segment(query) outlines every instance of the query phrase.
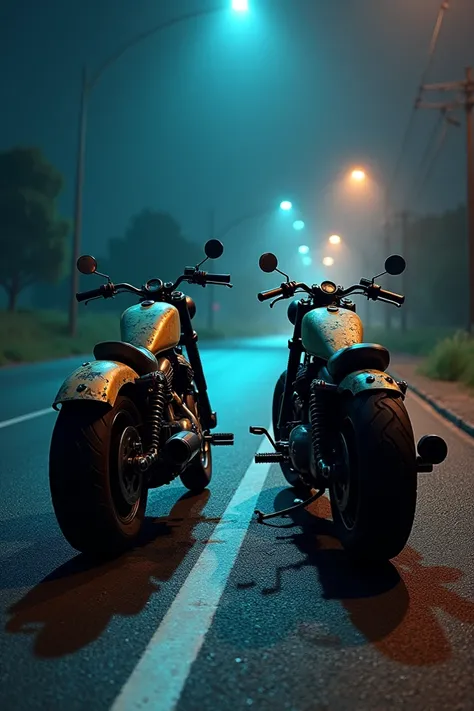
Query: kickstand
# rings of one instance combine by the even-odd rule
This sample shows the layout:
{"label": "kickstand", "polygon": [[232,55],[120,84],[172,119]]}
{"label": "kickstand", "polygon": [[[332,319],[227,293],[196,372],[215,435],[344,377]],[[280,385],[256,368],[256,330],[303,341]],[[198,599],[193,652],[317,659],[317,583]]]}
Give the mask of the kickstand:
{"label": "kickstand", "polygon": [[287,515],[291,512],[301,508],[305,508],[314,501],[321,497],[324,493],[324,490],[322,490],[317,492],[305,501],[301,501],[297,504],[293,506],[276,512],[265,514],[259,510],[254,511],[257,517],[257,521],[260,523],[267,519],[273,518],[281,516],[283,517]]}

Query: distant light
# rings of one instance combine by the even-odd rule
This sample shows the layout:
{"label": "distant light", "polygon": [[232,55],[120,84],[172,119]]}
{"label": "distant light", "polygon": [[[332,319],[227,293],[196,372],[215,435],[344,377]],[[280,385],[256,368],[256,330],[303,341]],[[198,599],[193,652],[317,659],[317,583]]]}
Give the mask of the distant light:
{"label": "distant light", "polygon": [[304,256],[302,260],[303,264],[306,266],[310,266],[312,263],[312,258],[309,256]]}
{"label": "distant light", "polygon": [[329,242],[332,244],[340,244],[341,240],[341,237],[338,235],[334,234],[329,237]]}
{"label": "distant light", "polygon": [[331,257],[324,257],[323,260],[323,265],[326,266],[332,266],[334,263],[334,259]]}
{"label": "distant light", "polygon": [[248,5],[248,0],[232,0],[232,10],[236,11],[237,12],[247,12],[249,8]]}
{"label": "distant light", "polygon": [[292,209],[292,204],[290,201],[286,200],[285,200],[280,203],[280,209],[285,210],[283,211],[288,211]]}
{"label": "distant light", "polygon": [[305,245],[301,245],[298,249],[298,252],[301,254],[308,254],[310,250],[309,247]]}
{"label": "distant light", "polygon": [[296,220],[293,224],[293,228],[297,231],[304,229],[305,225],[304,221],[300,220]]}
{"label": "distant light", "polygon": [[351,175],[352,179],[358,182],[361,182],[365,179],[366,175],[364,171],[359,169],[356,169],[352,171]]}

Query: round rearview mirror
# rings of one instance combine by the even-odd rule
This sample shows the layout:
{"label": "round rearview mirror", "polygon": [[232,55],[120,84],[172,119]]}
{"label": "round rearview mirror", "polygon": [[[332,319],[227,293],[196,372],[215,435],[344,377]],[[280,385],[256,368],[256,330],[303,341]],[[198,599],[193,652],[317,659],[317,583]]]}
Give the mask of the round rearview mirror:
{"label": "round rearview mirror", "polygon": [[211,239],[206,242],[205,247],[205,253],[208,258],[212,259],[216,259],[222,256],[224,249],[223,243],[216,239]]}
{"label": "round rearview mirror", "polygon": [[405,259],[399,255],[392,255],[386,259],[385,264],[385,271],[391,275],[398,275],[404,272],[406,265]]}
{"label": "round rearview mirror", "polygon": [[273,272],[277,269],[278,263],[277,257],[272,253],[265,253],[260,256],[259,261],[259,266],[261,270],[267,273]]}
{"label": "round rearview mirror", "polygon": [[78,270],[83,274],[87,275],[96,272],[97,268],[97,263],[96,259],[92,256],[88,255],[83,255],[78,258],[76,265]]}

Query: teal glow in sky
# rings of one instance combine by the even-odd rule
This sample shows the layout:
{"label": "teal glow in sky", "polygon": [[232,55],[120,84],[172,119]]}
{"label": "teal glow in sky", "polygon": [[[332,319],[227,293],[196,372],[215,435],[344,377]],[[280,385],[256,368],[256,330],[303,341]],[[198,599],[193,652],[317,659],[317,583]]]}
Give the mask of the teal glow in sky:
{"label": "teal glow in sky", "polygon": [[304,229],[305,225],[304,221],[300,220],[296,220],[293,224],[293,228],[297,231]]}
{"label": "teal glow in sky", "polygon": [[292,204],[290,201],[286,200],[285,200],[280,203],[280,208],[285,211],[288,211],[292,209]]}
{"label": "teal glow in sky", "polygon": [[299,253],[304,255],[309,253],[309,247],[305,245],[301,245],[298,250]]}

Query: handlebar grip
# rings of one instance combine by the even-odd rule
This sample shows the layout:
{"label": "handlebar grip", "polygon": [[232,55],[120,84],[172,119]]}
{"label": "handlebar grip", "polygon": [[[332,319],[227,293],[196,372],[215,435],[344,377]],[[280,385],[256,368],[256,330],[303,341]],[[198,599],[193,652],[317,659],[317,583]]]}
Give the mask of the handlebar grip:
{"label": "handlebar grip", "polygon": [[87,291],[83,292],[76,293],[76,301],[80,302],[97,297],[104,295],[104,289],[103,284],[101,287]]}
{"label": "handlebar grip", "polygon": [[270,290],[258,293],[257,296],[258,300],[261,302],[268,300],[281,295],[283,294],[283,291],[281,287],[279,287]]}
{"label": "handlebar grip", "polygon": [[229,284],[231,280],[231,275],[229,274],[216,274],[206,273],[206,281],[212,281],[210,282],[225,284]]}
{"label": "handlebar grip", "polygon": [[380,298],[388,299],[398,304],[402,305],[405,300],[405,296],[384,289],[380,289],[378,296]]}

